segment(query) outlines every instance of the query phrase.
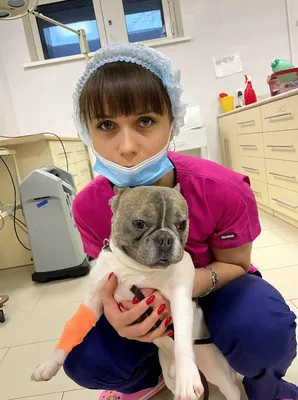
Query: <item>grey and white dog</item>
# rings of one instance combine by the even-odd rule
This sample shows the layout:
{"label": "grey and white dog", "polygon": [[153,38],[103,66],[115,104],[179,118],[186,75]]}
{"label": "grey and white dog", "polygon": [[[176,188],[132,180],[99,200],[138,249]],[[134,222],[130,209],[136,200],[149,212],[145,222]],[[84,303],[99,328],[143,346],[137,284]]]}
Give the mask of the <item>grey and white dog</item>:
{"label": "grey and white dog", "polygon": [[[198,369],[202,371],[208,380],[218,386],[228,400],[240,400],[240,391],[236,381],[236,373],[229,365],[217,347],[212,343],[193,347],[193,338],[209,337],[201,309],[193,305],[192,294],[195,269],[190,255],[184,251],[189,229],[187,204],[178,187],[174,189],[157,187],[141,187],[130,189],[115,189],[116,196],[110,201],[113,212],[112,227],[109,249],[101,252],[90,274],[90,290],[83,304],[92,309],[92,297],[105,283],[109,274],[113,271],[119,280],[115,295],[117,301],[132,299],[133,295],[131,291],[132,285],[141,288],[154,288],[160,291],[170,302],[173,321],[175,329],[175,341],[168,337],[163,337],[153,341],[159,347],[159,358],[166,384],[178,400],[194,400],[201,396],[204,390]],[[56,374],[66,358],[67,352],[57,348],[52,358],[41,364],[32,376],[32,379],[38,381],[51,379]],[[93,310],[98,320],[103,313],[102,309]]]}

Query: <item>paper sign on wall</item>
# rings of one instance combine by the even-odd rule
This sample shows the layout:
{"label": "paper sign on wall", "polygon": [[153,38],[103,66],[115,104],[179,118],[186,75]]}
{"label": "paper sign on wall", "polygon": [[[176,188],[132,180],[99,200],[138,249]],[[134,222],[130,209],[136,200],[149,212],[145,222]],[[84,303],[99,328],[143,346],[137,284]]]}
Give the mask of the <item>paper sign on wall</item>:
{"label": "paper sign on wall", "polygon": [[220,78],[234,74],[239,73],[243,71],[243,69],[239,53],[231,53],[231,54],[212,57],[216,75],[217,78]]}

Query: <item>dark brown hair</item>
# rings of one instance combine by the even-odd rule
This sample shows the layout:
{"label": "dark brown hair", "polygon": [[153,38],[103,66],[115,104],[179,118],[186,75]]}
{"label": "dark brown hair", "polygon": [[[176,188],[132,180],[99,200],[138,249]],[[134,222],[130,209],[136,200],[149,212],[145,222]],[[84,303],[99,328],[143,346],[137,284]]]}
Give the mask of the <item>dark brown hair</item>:
{"label": "dark brown hair", "polygon": [[122,62],[107,63],[94,72],[87,81],[83,88],[79,103],[81,119],[86,123],[92,119],[107,116],[115,117],[122,115],[127,116],[150,111],[160,115],[168,114],[172,122],[172,111],[170,99],[167,92],[160,79],[154,74],[145,68],[134,63]]}

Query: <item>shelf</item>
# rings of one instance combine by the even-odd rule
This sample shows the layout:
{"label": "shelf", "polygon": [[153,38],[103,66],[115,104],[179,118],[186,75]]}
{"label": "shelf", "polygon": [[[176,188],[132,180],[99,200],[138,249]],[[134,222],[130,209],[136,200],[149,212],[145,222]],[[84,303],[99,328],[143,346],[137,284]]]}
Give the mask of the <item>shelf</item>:
{"label": "shelf", "polygon": [[[0,205],[0,216],[3,218],[7,217],[8,215],[13,214],[14,208],[13,204],[9,204],[7,205]],[[19,202],[16,207],[17,210],[21,208],[21,204]]]}
{"label": "shelf", "polygon": [[2,148],[0,148],[0,156],[7,156],[14,155],[17,153],[13,150],[9,150]]}

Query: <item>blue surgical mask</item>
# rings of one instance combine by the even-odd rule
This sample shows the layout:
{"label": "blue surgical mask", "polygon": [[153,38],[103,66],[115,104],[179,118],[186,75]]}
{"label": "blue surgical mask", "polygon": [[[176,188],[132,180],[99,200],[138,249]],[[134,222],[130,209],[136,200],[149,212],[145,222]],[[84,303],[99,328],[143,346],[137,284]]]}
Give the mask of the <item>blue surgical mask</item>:
{"label": "blue surgical mask", "polygon": [[105,177],[116,186],[121,188],[126,187],[149,186],[156,182],[174,168],[172,163],[167,156],[168,143],[160,152],[139,164],[130,168],[122,166],[107,160],[93,150],[96,157],[96,162],[93,168],[94,171]]}

